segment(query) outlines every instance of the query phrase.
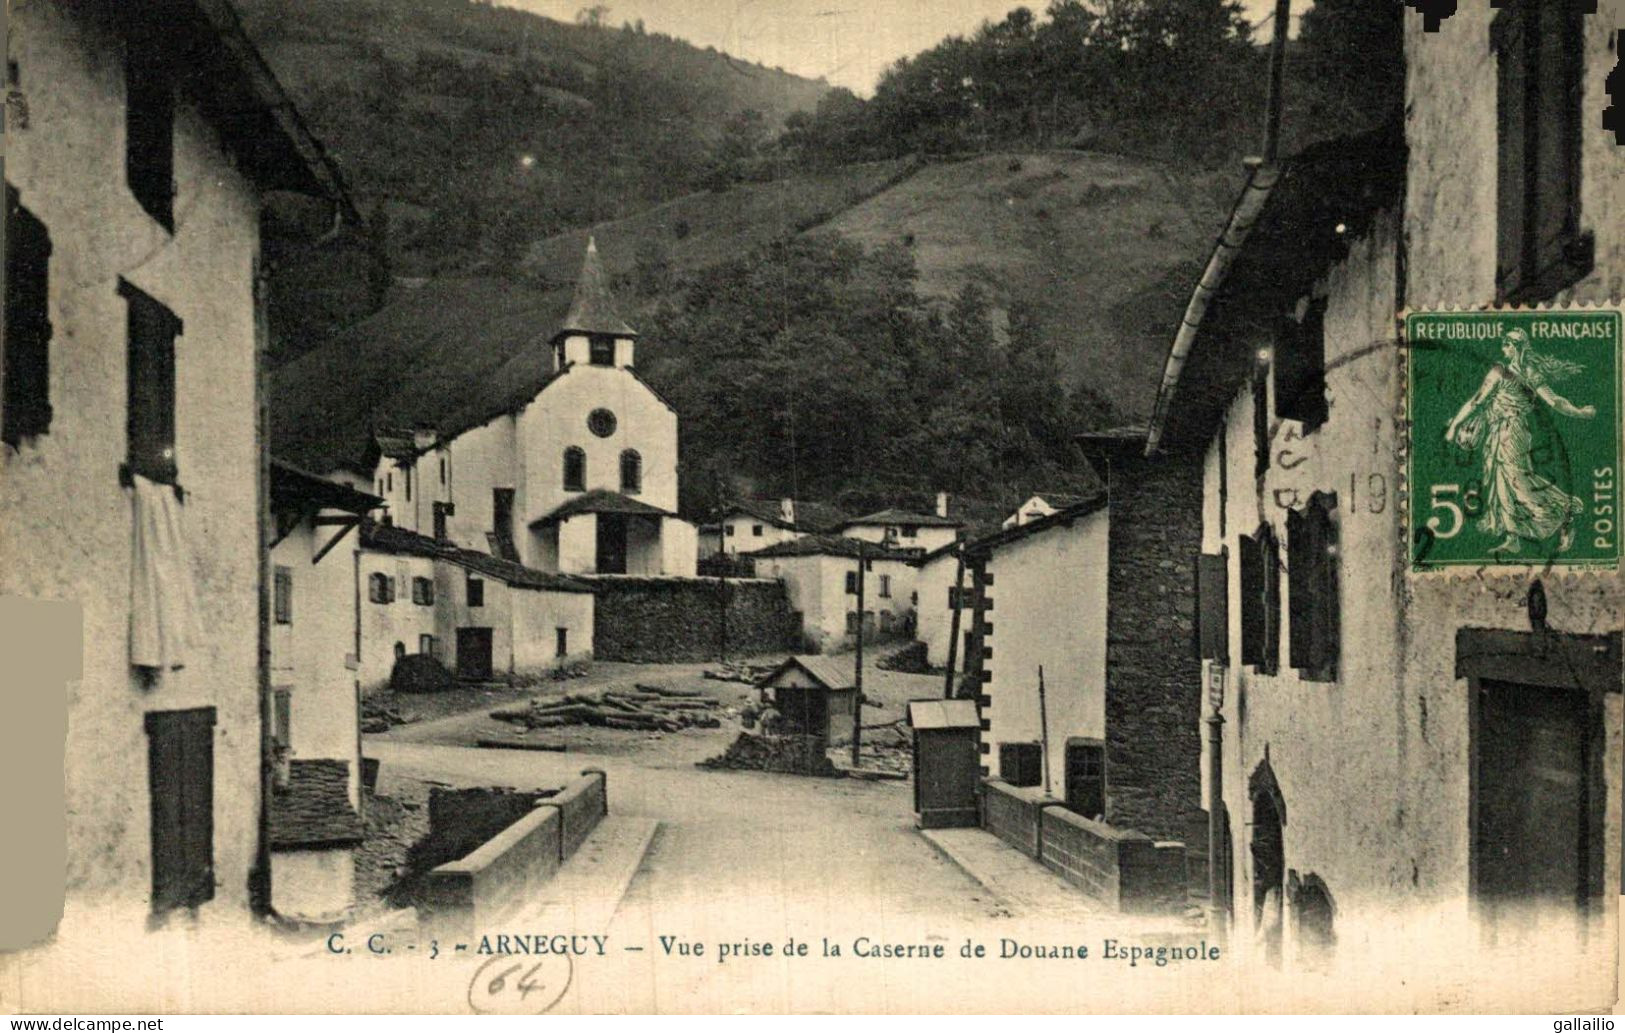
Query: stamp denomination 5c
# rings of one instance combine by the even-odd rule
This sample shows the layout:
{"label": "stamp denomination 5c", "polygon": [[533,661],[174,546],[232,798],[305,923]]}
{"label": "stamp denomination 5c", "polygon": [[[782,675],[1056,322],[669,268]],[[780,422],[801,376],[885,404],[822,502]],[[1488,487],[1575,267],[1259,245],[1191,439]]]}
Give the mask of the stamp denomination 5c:
{"label": "stamp denomination 5c", "polygon": [[1416,571],[1466,566],[1561,566],[1617,569],[1620,552],[1618,480],[1621,455],[1621,316],[1619,311],[1578,309],[1410,313],[1404,321],[1408,360],[1407,411],[1411,568]]}

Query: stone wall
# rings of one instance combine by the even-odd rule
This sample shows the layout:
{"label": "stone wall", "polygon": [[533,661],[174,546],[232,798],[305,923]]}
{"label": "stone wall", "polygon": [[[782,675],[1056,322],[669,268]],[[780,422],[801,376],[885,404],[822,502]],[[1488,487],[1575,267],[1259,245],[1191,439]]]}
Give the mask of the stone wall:
{"label": "stone wall", "polygon": [[1127,455],[1111,463],[1106,685],[1107,819],[1112,825],[1140,830],[1157,839],[1204,841],[1200,791],[1201,666],[1192,644],[1194,612],[1194,559],[1202,540],[1202,472],[1200,455],[1180,450],[1145,463]]}
{"label": "stone wall", "polygon": [[557,794],[558,790],[537,790],[523,791],[505,788],[448,789],[432,788],[429,797],[429,834],[412,848],[410,867],[416,870],[427,870],[465,856]]}
{"label": "stone wall", "polygon": [[783,651],[792,648],[798,631],[782,583],[775,581],[662,577],[584,576],[596,592],[594,616],[594,651],[597,660],[641,662],[691,662],[717,659],[724,648],[730,657]]}
{"label": "stone wall", "polygon": [[1184,908],[1186,894],[1186,873],[1183,844],[1158,844],[1139,831],[1121,829],[1083,817],[1059,806],[1040,810],[1040,860],[1100,904],[1124,913],[1172,913]]}
{"label": "stone wall", "polygon": [[1038,858],[1041,852],[1041,812],[1047,806],[1058,806],[1059,802],[1045,797],[1040,789],[1011,786],[999,779],[984,779],[982,784],[983,792],[982,812],[984,829],[1031,857]]}

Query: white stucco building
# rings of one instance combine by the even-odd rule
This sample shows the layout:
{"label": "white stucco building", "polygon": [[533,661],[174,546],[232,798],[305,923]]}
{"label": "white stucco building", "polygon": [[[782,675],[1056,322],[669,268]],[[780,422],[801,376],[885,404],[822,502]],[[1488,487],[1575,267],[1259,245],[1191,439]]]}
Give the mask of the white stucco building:
{"label": "white stucco building", "polygon": [[891,508],[850,519],[839,526],[838,533],[855,539],[882,544],[888,548],[912,551],[916,556],[931,552],[956,540],[964,523],[948,515],[948,500],[946,495],[939,494],[936,513],[926,514]]}
{"label": "white stucco building", "polygon": [[[265,190],[295,191],[330,200],[343,218],[356,219],[337,176],[223,2],[178,0],[160,5],[31,3],[12,6],[8,79],[21,105],[9,105],[6,138],[7,262],[0,482],[0,594],[34,600],[69,600],[83,608],[82,679],[63,690],[68,764],[40,778],[66,778],[66,909],[53,947],[94,944],[103,952],[155,928],[182,939],[201,929],[237,928],[270,907],[269,845],[262,833],[262,761],[269,744],[258,654],[264,593],[260,521],[265,452],[256,424],[261,353],[267,336],[260,262],[261,203]],[[15,970],[28,1000],[50,1001],[54,976],[45,970]],[[62,835],[9,828],[11,850]],[[52,894],[53,888],[12,886],[12,892]]]}
{"label": "white stucco building", "polygon": [[708,527],[704,533],[713,540],[702,543],[702,551],[715,552],[719,550],[729,555],[748,554],[811,534],[831,534],[849,519],[849,515],[826,503],[788,498],[774,499],[743,499],[732,503],[723,510],[717,523]]}
{"label": "white stucco building", "polygon": [[354,903],[354,850],[363,838],[357,633],[357,526],[382,500],[279,462],[272,462],[271,507],[274,524],[270,554],[272,577],[270,640],[271,736],[277,769],[269,802],[273,905],[279,915],[304,921],[331,922],[343,918]]}
{"label": "white stucco building", "polygon": [[[953,615],[960,588],[969,582],[959,551],[959,543],[955,542],[932,551],[911,562],[915,569],[916,628],[914,638],[926,644],[928,664],[933,667],[946,667],[949,657]],[[957,662],[964,657],[964,638],[970,629],[973,618],[969,608],[962,608],[959,621],[960,647],[953,651]]]}
{"label": "white stucco building", "polygon": [[[1087,818],[1105,814],[1107,590],[1109,512],[1103,495],[966,545],[967,552],[979,566],[984,595],[997,605],[984,617],[997,633],[982,636],[983,754],[990,773],[998,774],[1002,746],[1007,743],[1035,744],[1047,767],[1046,780],[1039,783]],[[1045,686],[1042,707],[1039,692],[1040,669]]]}
{"label": "white stucco building", "polygon": [[440,426],[380,431],[373,440],[371,489],[386,499],[390,521],[396,526],[550,572],[570,574],[694,575],[697,552],[696,529],[678,516],[678,419],[674,408],[640,377],[635,366],[636,333],[618,314],[595,245],[590,239],[573,303],[548,344],[525,402],[487,414],[457,413]]}
{"label": "white stucco building", "polygon": [[[1237,255],[1215,254],[1231,271],[1220,304],[1176,342],[1153,422],[1152,449],[1205,445],[1200,624],[1205,708],[1204,797],[1219,813],[1214,848],[1220,899],[1237,951],[1289,971],[1326,969],[1419,979],[1416,957],[1435,967],[1442,944],[1473,978],[1468,1002],[1560,979],[1577,994],[1610,994],[1620,873],[1622,587],[1617,573],[1567,573],[1508,562],[1462,576],[1412,570],[1402,475],[1406,436],[1396,314],[1406,309],[1475,308],[1502,302],[1609,302],[1625,279],[1625,156],[1599,124],[1617,20],[1554,4],[1496,9],[1467,4],[1429,33],[1407,13],[1405,116],[1380,132],[1330,142],[1253,173],[1233,227],[1263,212]],[[1541,134],[1560,144],[1526,152],[1532,129],[1521,117],[1538,102]],[[1533,218],[1562,228],[1556,238],[1526,232]]]}
{"label": "white stucco building", "polygon": [[864,556],[863,613],[866,641],[909,636],[913,628],[914,569],[906,558],[857,539],[835,536],[807,536],[754,552],[756,577],[782,580],[792,609],[800,618],[804,644],[810,652],[829,653],[849,648],[854,642],[858,624],[858,560]]}
{"label": "white stucco building", "polygon": [[364,693],[387,686],[397,658],[410,654],[433,655],[460,679],[477,682],[516,677],[527,679],[590,660],[593,654],[594,595],[588,586],[569,577],[536,570],[477,550],[461,548],[402,528],[370,522],[363,526],[358,564],[359,604],[357,640],[359,679]]}

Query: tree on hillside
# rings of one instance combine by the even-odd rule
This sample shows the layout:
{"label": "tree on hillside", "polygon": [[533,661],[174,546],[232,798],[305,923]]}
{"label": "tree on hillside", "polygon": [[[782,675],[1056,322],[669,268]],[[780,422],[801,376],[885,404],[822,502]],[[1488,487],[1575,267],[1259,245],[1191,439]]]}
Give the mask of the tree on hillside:
{"label": "tree on hillside", "polygon": [[[925,300],[917,291],[917,272],[908,249],[894,244],[866,251],[833,233],[790,239],[703,273],[652,319],[648,337],[661,345],[648,373],[683,414],[682,451],[691,466],[739,472],[766,491],[897,499],[939,489],[997,497],[1034,484],[1067,485],[1087,478],[1070,452],[1074,413],[1085,412],[1113,421],[1063,388],[1053,349],[1023,312],[1012,313],[1008,347],[997,344],[994,306],[984,290],[969,284],[946,306]],[[685,498],[684,507],[704,504],[700,498]]]}
{"label": "tree on hillside", "polygon": [[576,24],[595,29],[602,28],[611,9],[607,5],[597,4],[592,6],[581,8],[575,15]]}

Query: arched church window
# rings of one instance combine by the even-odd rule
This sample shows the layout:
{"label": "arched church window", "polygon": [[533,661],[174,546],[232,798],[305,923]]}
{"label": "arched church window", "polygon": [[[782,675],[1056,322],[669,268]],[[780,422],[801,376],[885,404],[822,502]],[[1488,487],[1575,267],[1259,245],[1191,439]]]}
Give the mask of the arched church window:
{"label": "arched church window", "polygon": [[635,450],[629,449],[622,452],[621,457],[621,491],[626,494],[636,494],[641,492],[642,472],[641,455]]}
{"label": "arched church window", "polygon": [[586,453],[581,448],[573,446],[566,449],[564,453],[563,486],[566,491],[584,491],[586,476]]}

